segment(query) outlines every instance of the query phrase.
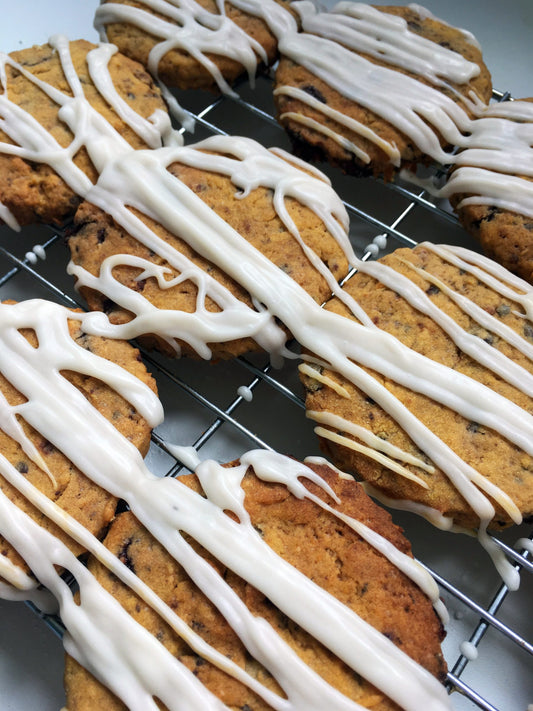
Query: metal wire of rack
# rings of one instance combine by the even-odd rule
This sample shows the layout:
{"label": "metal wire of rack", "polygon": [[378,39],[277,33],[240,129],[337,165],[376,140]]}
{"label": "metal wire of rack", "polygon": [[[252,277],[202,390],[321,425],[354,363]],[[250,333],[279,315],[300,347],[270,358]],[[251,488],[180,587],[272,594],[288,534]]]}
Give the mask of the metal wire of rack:
{"label": "metal wire of rack", "polygon": [[[509,593],[476,541],[438,531],[424,521],[402,512],[392,512],[394,520],[404,528],[416,555],[435,577],[451,616],[444,652],[449,666],[447,685],[454,694],[454,706],[457,710],[478,708],[488,711],[524,711],[533,708],[533,632],[530,608],[533,590],[533,556],[525,548],[515,549],[515,541],[533,537],[533,530],[525,525],[503,533],[496,540],[522,575],[520,591]],[[170,454],[167,443],[195,446],[201,457],[230,461],[252,447],[272,448],[301,458],[319,452],[311,423],[305,420],[302,393],[293,362],[278,370],[273,370],[265,357],[256,355],[214,365],[186,360],[171,361],[159,355],[143,353],[146,363],[156,378],[166,414],[165,422],[154,432],[147,460],[152,471],[163,476],[177,476],[185,467]],[[372,257],[368,247],[378,235],[386,235],[388,252],[399,246],[413,246],[423,239],[476,247],[465,234],[445,204],[441,204],[406,184],[387,184],[371,179],[355,179],[325,168],[351,216],[351,239],[357,254],[366,259]],[[83,307],[65,270],[68,257],[61,232],[52,233],[42,227],[25,229],[18,236],[0,227],[0,294],[2,298],[45,297],[66,305]],[[265,144],[289,148],[286,137],[274,119],[269,78],[259,78],[254,89],[246,83],[239,86],[239,98],[221,97],[215,99],[199,92],[188,95],[186,107],[196,120],[195,141],[213,133],[232,133],[251,136]],[[60,636],[63,630],[60,619],[32,609]],[[44,261],[38,258],[32,248],[39,241],[47,254]],[[498,100],[510,98],[500,92],[494,92]]]}

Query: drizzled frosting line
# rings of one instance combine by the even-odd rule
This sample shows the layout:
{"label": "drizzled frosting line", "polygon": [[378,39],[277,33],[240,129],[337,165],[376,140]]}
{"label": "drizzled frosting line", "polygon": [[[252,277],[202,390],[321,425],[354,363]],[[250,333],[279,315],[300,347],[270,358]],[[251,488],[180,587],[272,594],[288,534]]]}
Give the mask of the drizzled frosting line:
{"label": "drizzled frosting line", "polygon": [[[533,176],[533,107],[524,100],[488,106],[476,95],[462,96],[449,83],[465,84],[479,74],[479,67],[461,56],[409,31],[404,19],[360,3],[339,2],[332,12],[318,12],[310,2],[298,2],[293,4],[301,16],[303,33],[280,37],[280,53],[309,71],[343,96],[365,107],[384,119],[413,141],[422,152],[440,164],[457,166],[447,183],[437,194],[443,198],[462,193],[469,195],[458,204],[458,209],[470,205],[492,205],[533,218],[533,183],[519,176]],[[291,86],[279,86],[274,93],[295,98],[358,135],[379,146],[389,157],[392,165],[399,166],[399,155],[395,146],[385,141],[380,142],[372,131],[301,90]],[[312,118],[289,111],[280,115],[281,122],[289,119],[305,125],[334,140],[367,164],[368,156],[339,133]],[[439,135],[462,151],[455,153],[441,148]],[[388,66],[376,64],[353,52],[361,52],[386,62]],[[397,70],[406,70],[432,83],[431,87]],[[438,89],[446,86],[463,106],[445,95]],[[464,108],[475,116],[471,119]]]}

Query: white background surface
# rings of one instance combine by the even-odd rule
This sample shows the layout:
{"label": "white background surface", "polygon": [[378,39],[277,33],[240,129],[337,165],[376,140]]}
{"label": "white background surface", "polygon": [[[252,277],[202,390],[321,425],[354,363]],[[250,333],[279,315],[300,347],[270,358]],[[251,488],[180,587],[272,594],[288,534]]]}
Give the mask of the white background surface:
{"label": "white background surface", "polygon": [[[58,711],[64,702],[62,687],[62,644],[23,604],[0,602],[0,711]],[[482,45],[486,62],[493,75],[494,86],[501,90],[509,90],[517,98],[533,95],[533,51],[530,44],[533,33],[533,0],[512,0],[505,2],[498,0],[449,0],[445,3],[434,0],[428,0],[425,4],[434,14],[451,23],[472,30]],[[0,50],[10,51],[45,42],[50,35],[63,32],[73,39],[81,37],[91,40],[98,39],[92,27],[92,16],[97,3],[93,0],[0,0]],[[508,711],[526,711],[525,704],[512,709]],[[332,1],[321,4],[332,7]]]}

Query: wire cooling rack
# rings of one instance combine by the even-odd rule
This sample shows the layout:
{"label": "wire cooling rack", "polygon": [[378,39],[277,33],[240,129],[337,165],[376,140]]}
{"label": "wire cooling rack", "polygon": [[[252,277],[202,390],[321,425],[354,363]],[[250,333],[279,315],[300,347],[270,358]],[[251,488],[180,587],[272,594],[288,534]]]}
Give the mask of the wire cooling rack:
{"label": "wire cooling rack", "polygon": [[[531,610],[533,595],[532,556],[516,542],[533,535],[531,527],[524,525],[505,532],[496,541],[521,573],[520,591],[510,593],[500,580],[489,559],[474,539],[440,532],[421,519],[408,514],[393,512],[393,519],[404,528],[418,559],[435,575],[451,617],[443,649],[449,668],[447,683],[457,711],[479,708],[488,711],[531,711],[533,707],[533,626]],[[154,432],[147,462],[152,471],[163,476],[179,474],[183,467],[168,451],[166,444],[193,445],[203,457],[229,462],[251,448],[266,447],[301,458],[320,452],[311,424],[305,417],[302,393],[294,362],[274,371],[265,357],[256,355],[214,365],[185,359],[172,361],[154,353],[143,353],[147,365],[156,378],[166,414],[165,422]],[[350,237],[357,255],[366,259],[375,255],[377,243],[387,245],[379,254],[426,240],[477,248],[456,221],[447,204],[432,200],[422,191],[401,183],[388,185],[372,179],[356,179],[325,168],[347,207],[351,218]],[[70,306],[82,306],[66,271],[68,255],[63,233],[40,227],[24,229],[20,235],[0,227],[0,297],[17,299],[42,297]],[[268,146],[289,147],[287,139],[273,117],[271,83],[268,77],[259,77],[254,88],[245,82],[239,88],[239,99],[194,93],[178,98],[196,119],[196,132],[185,141],[199,140],[213,133],[229,133],[250,136]],[[58,635],[62,635],[62,622],[33,608]],[[510,98],[495,91],[497,100]]]}

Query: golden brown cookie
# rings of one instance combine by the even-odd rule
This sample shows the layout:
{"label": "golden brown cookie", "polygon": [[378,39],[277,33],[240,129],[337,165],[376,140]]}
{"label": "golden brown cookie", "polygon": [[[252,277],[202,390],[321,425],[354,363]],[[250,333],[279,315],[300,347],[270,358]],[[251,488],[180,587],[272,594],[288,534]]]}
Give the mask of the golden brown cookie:
{"label": "golden brown cookie", "polygon": [[[351,609],[438,678],[443,679],[445,667],[439,645],[443,635],[442,627],[428,599],[414,583],[345,524],[307,499],[294,498],[285,485],[261,482],[249,468],[243,481],[244,503],[254,527],[275,552]],[[114,521],[104,544],[117,556],[206,641],[269,688],[280,693],[276,681],[250,654],[214,605],[192,582],[184,571],[129,512]],[[375,711],[399,708],[283,614],[259,591],[219,563],[192,541],[194,548],[210,562],[256,617],[264,618],[309,666],[348,697]],[[271,707],[251,691],[198,655],[181,639],[142,601],[96,561],[91,559],[89,567],[98,580],[136,620],[150,631],[217,696],[232,710],[265,711]],[[408,543],[387,513],[367,497],[360,486],[351,480],[342,479],[326,465],[311,466],[335,491],[341,501],[337,508],[367,525],[388,539],[400,550],[410,555]],[[96,708],[123,709],[124,705],[70,657],[66,659],[65,684],[69,711],[88,711]],[[198,491],[202,491],[195,475],[179,480]],[[324,494],[316,484],[303,480],[310,491],[323,499]]]}
{"label": "golden brown cookie", "polygon": [[[469,234],[477,239],[488,256],[500,263],[512,272],[533,284],[533,217],[528,216],[496,204],[494,198],[487,200],[486,204],[462,203],[465,199],[480,197],[473,193],[453,192],[449,197],[460,221]],[[491,171],[504,186],[508,179],[506,175],[510,174],[512,180],[518,179],[532,183],[533,177],[516,173],[516,166],[512,158],[509,161],[509,174]],[[454,184],[454,180],[459,177],[464,166],[469,167],[468,149],[465,154],[465,160],[461,160],[462,154],[457,155],[460,165],[451,173],[448,187]],[[482,180],[478,180],[479,189],[483,198]],[[532,98],[519,100],[533,102]],[[521,124],[521,120],[515,120],[514,123]],[[515,100],[514,105],[519,105]],[[501,142],[495,144],[501,146]],[[506,123],[513,119],[508,119]]]}
{"label": "golden brown cookie", "polygon": [[[533,218],[524,216],[512,211],[489,205],[467,205],[457,210],[459,220],[466,230],[479,241],[485,253],[511,271],[533,284]],[[451,200],[456,204],[462,198],[458,196]],[[532,180],[524,176],[519,176],[525,180]]]}
{"label": "golden brown cookie", "polygon": [[[323,303],[331,294],[330,288],[324,278],[311,263],[294,237],[289,231],[276,212],[271,188],[257,187],[244,196],[237,192],[236,185],[225,175],[175,162],[169,166],[170,172],[189,187],[210,208],[274,264],[307,291],[317,303]],[[104,260],[114,255],[125,254],[134,255],[170,269],[165,279],[170,280],[179,274],[161,257],[153,253],[117,225],[112,218],[88,203],[83,203],[76,214],[73,233],[69,239],[72,261],[94,275],[98,275]],[[310,209],[291,197],[287,197],[285,203],[289,214],[299,231],[303,241],[312,248],[338,281],[346,275],[348,268],[346,256],[321,219]],[[197,309],[198,287],[189,279],[170,288],[161,289],[154,278],[137,280],[141,270],[131,266],[118,265],[113,270],[113,275],[119,281],[139,293],[159,309],[169,309],[194,313]],[[175,229],[172,233],[147,217],[137,215],[172,247],[189,258],[247,305],[252,306],[250,295],[238,284],[227,276],[218,265],[199,257],[180,236],[184,230],[177,217],[174,221]],[[123,323],[132,317],[103,295],[83,286],[80,290],[92,310],[105,311],[113,323]],[[235,341],[209,343],[215,359],[233,357],[258,348],[252,337]],[[157,346],[172,356],[174,351],[158,337],[153,343],[145,339],[146,344]],[[186,343],[179,343],[185,355],[194,355],[193,349]],[[208,311],[216,311],[218,307],[207,299]]]}
{"label": "golden brown cookie", "polygon": [[[21,418],[25,434],[34,445],[47,466],[54,480],[28,456],[17,442],[4,431],[0,431],[0,452],[27,479],[59,506],[79,521],[94,535],[101,535],[114,515],[117,499],[93,483],[66,456]],[[129,402],[98,378],[76,371],[65,371],[62,375],[84,395],[95,410],[108,419],[121,434],[128,439],[144,454],[148,451],[151,430],[148,424]],[[106,361],[113,362],[134,375],[155,391],[155,382],[147,372],[138,351],[126,342],[92,336],[83,332],[79,320],[69,320],[68,325],[71,336],[77,345],[102,358],[103,368]],[[0,475],[0,488],[19,508],[28,513],[41,525],[67,543],[77,555],[83,552],[82,547],[67,536]],[[0,391],[11,406],[23,403],[25,399],[4,376],[0,374]],[[24,562],[5,540],[0,538],[0,553],[26,569]],[[34,332],[28,330],[24,335],[33,346],[37,347],[37,340]],[[72,423],[65,422],[68,428]]]}
{"label": "golden brown cookie", "polygon": [[[287,132],[297,154],[308,160],[329,161],[349,174],[382,176],[386,179],[392,178],[399,169],[431,161],[423,149],[410,137],[389,119],[366,106],[353,101],[324,80],[290,58],[291,46],[289,42],[287,56],[282,54],[276,74],[275,97],[278,119]],[[492,91],[490,75],[482,59],[481,53],[463,32],[428,16],[419,14],[415,7],[378,6],[379,11],[404,19],[411,32],[459,54],[480,67],[480,74],[463,84],[449,82],[449,86],[436,86],[427,78],[362,52],[358,55],[370,63],[368,71],[375,65],[393,70],[398,75],[406,75],[426,86],[433,86],[437,95],[441,92],[462,106],[462,97],[474,92],[484,103],[490,100]],[[306,92],[316,102],[362,125],[360,130],[340,123],[335,116],[326,114],[296,97],[281,92],[287,87]],[[390,157],[380,145],[362,134],[368,128],[379,138],[399,150],[399,165],[393,165]],[[385,106],[395,109],[396,97],[388,102],[386,88],[381,90]],[[357,155],[347,144],[348,141],[367,156]],[[448,142],[432,127],[443,146]],[[319,130],[308,121],[314,122],[324,129]]]}
{"label": "golden brown cookie", "polygon": [[[504,326],[516,333],[526,349],[533,341],[533,326],[529,320],[520,316],[521,306],[484,283],[477,275],[442,258],[427,245],[423,244],[413,250],[401,249],[379,260],[399,275],[393,281],[396,289],[387,286],[375,277],[359,272],[344,287],[360,304],[376,326],[392,335],[409,349],[448,367],[450,385],[458,374],[462,374],[494,391],[523,409],[524,415],[533,413],[533,401],[518,375],[519,385],[512,385],[465,351],[434,317],[413,307],[400,292],[399,274],[403,275],[420,288],[431,304],[452,318],[476,344],[478,339],[488,352],[497,350],[529,373],[533,372],[531,360],[494,329]],[[394,500],[416,502],[451,518],[456,525],[476,530],[480,522],[471,505],[459,492],[445,471],[432,461],[430,445],[418,446],[397,421],[364,392],[338,374],[318,368],[315,377],[312,371],[303,375],[308,416],[319,424],[321,447],[338,466],[371,484],[379,494]],[[363,368],[446,445],[485,479],[506,493],[526,518],[533,514],[533,458],[499,431],[468,419],[421,391],[416,391],[368,368]],[[495,321],[482,326],[478,316],[468,314],[448,295],[454,292],[465,297]],[[494,530],[511,524],[510,516],[491,493],[488,498],[497,511],[490,524]],[[350,318],[347,308],[334,298],[326,308]],[[392,464],[402,465],[404,470],[420,479],[414,482],[392,468]],[[373,458],[380,449],[388,461],[377,461]],[[402,460],[403,454],[416,458],[420,465]],[[401,455],[387,452],[388,445],[396,446]],[[364,428],[357,432],[348,432],[352,424]],[[372,441],[363,441],[368,434],[379,439]],[[454,469],[449,455],[445,464]],[[481,403],[485,396],[481,390],[478,394]],[[328,420],[333,414],[343,420]]]}
{"label": "golden brown cookie", "polygon": [[[205,36],[207,28],[214,30],[218,24],[216,18],[220,14],[215,0],[198,0],[197,5],[214,17],[212,22],[201,12],[193,19],[186,10],[176,8],[175,3],[168,3],[168,15],[151,8],[148,2],[139,3],[134,0],[116,0],[116,4],[136,8],[136,14],[125,18],[121,21],[105,22],[104,29],[108,40],[119,47],[121,52],[148,67],[150,53],[158,43],[172,37],[186,46],[171,49],[164,53],[157,67],[157,75],[167,86],[182,89],[198,89],[219,90],[214,74],[217,70],[230,86],[247,70],[239,61],[217,50],[217,46],[209,47],[209,41],[204,38],[194,53],[203,55],[203,62],[187,50],[187,45],[195,45],[195,32],[200,32]],[[264,69],[275,61],[277,54],[277,40],[262,19],[242,11],[230,2],[224,3],[226,17],[261,47],[268,57],[265,64],[255,51],[258,69]],[[178,20],[171,17],[172,12],[178,12],[187,31],[183,31]],[[279,4],[288,8],[290,3],[285,0],[278,0]],[[150,23],[155,17],[159,22],[150,30]],[[159,32],[160,23],[165,23]],[[105,6],[100,12],[106,13]],[[107,4],[108,0],[104,0],[103,5]],[[209,68],[212,63],[215,69]]]}
{"label": "golden brown cookie", "polygon": [[[38,150],[34,160],[8,154],[0,145],[0,203],[5,206],[20,225],[38,222],[60,224],[73,217],[81,199],[69,180],[61,177],[46,161],[50,149]],[[58,90],[63,98],[72,96],[72,90],[67,81],[58,52],[49,44],[15,52],[10,55],[11,61],[6,61],[7,93],[9,101],[26,115],[28,121],[37,121],[61,147],[65,149],[73,143],[74,134],[60,114],[60,106],[54,99],[53,93]],[[119,54],[115,54],[108,64],[115,90],[134,112],[146,119],[158,110],[167,112],[160,93],[141,65]],[[146,143],[118,114],[100,93],[91,79],[87,59],[88,54],[96,46],[84,40],[70,42],[70,55],[85,98],[98,114],[134,148],[147,148]],[[94,183],[99,175],[83,145],[83,123],[78,137],[82,142],[73,156],[75,165]],[[23,75],[12,61],[45,85],[38,86],[36,82]],[[0,143],[17,144],[0,129]],[[16,129],[21,120],[17,118]]]}

